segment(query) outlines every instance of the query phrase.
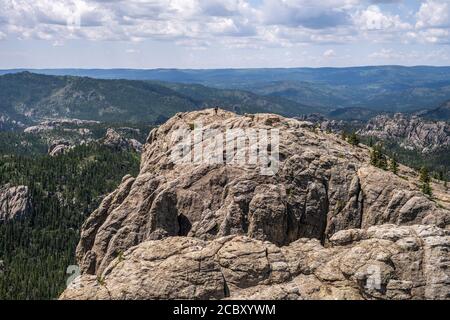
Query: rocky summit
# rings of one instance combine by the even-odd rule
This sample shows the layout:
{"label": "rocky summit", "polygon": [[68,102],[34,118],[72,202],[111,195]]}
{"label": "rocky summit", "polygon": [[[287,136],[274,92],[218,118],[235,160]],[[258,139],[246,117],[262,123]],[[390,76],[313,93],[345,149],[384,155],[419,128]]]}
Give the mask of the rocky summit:
{"label": "rocky summit", "polygon": [[[448,191],[440,184],[432,183],[433,198],[424,195],[419,188],[418,173],[400,164],[397,175],[371,166],[368,147],[352,146],[333,133],[322,132],[309,123],[272,114],[239,115],[221,110],[211,109],[178,114],[151,132],[143,149],[140,173],[136,178],[125,176],[116,191],[108,195],[83,225],[77,251],[81,274],[60,296],[64,299],[303,299],[450,299],[450,216]],[[180,142],[192,136],[194,150],[205,150],[227,161],[202,161],[189,151],[179,162]],[[251,143],[248,133],[275,132],[279,135],[262,148]],[[271,174],[262,174],[261,165],[248,160],[252,153],[270,155],[263,164],[277,168]],[[228,152],[222,150],[219,137],[223,137]],[[238,134],[231,139],[225,133],[231,130]],[[247,141],[238,146],[233,138]]]}

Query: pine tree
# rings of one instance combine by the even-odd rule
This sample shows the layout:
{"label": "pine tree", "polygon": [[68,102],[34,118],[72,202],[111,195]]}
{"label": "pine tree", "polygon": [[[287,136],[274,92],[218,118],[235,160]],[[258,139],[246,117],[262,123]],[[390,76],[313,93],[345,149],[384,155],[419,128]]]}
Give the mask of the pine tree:
{"label": "pine tree", "polygon": [[388,162],[386,156],[382,153],[381,152],[381,156],[379,160],[378,167],[384,170],[387,170],[388,168]]}
{"label": "pine tree", "polygon": [[432,189],[430,184],[431,180],[429,175],[429,171],[426,167],[422,167],[420,170],[419,179],[421,183],[421,191],[425,194],[431,196],[432,196]]}
{"label": "pine tree", "polygon": [[425,183],[429,183],[430,181],[429,172],[427,168],[425,167],[421,167],[420,172],[419,178],[420,182]]}
{"label": "pine tree", "polygon": [[386,170],[388,165],[386,156],[383,154],[382,149],[380,145],[375,145],[372,149],[370,156],[370,162],[373,166]]}
{"label": "pine tree", "polygon": [[423,184],[421,187],[421,191],[425,194],[431,196],[432,196],[432,189],[429,183],[427,184]]}
{"label": "pine tree", "polygon": [[390,162],[390,171],[391,171],[395,174],[399,173],[398,172],[398,165],[397,161],[395,157],[393,157]]}
{"label": "pine tree", "polygon": [[351,144],[356,146],[357,145],[358,145],[360,141],[359,138],[355,132],[352,132],[348,137],[347,141]]}
{"label": "pine tree", "polygon": [[376,168],[378,165],[378,160],[380,155],[379,154],[379,148],[378,150],[377,146],[374,146],[371,151],[370,156],[370,161],[371,165],[375,166]]}

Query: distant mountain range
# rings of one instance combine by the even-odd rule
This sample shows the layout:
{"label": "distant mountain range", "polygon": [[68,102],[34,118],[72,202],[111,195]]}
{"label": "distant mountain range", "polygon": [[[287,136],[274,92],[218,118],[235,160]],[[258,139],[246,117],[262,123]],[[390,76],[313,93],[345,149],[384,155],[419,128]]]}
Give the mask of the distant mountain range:
{"label": "distant mountain range", "polygon": [[170,84],[152,81],[118,80],[108,80],[69,76],[51,76],[26,72],[0,76],[0,114],[9,119],[25,122],[47,118],[72,118],[110,122],[161,122],[178,112],[195,110],[207,107],[217,106],[240,113],[253,112],[263,112],[276,113],[288,116],[293,116],[314,111],[327,111],[323,108],[314,108],[280,97],[260,96],[253,93],[240,90],[230,90],[211,88],[195,84]]}
{"label": "distant mountain range", "polygon": [[[246,90],[262,96],[287,99],[294,102],[326,110],[331,110],[341,108],[363,108],[377,111],[400,112],[412,112],[435,108],[450,99],[450,67],[437,67],[421,66],[413,67],[391,66],[375,66],[371,67],[333,68],[244,69],[190,70],[166,69],[142,70],[128,69],[51,69],[29,70],[38,73],[53,75],[87,76],[92,78],[105,79],[149,80],[190,84],[198,84],[221,89]],[[0,70],[0,74],[25,71],[26,70]]]}

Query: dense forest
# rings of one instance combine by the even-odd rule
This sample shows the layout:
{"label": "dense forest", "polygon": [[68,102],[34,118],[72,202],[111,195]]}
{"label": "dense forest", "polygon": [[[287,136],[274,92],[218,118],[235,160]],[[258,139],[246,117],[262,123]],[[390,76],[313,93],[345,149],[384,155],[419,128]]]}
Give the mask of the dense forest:
{"label": "dense forest", "polygon": [[[33,213],[21,219],[0,224],[0,258],[3,262],[0,271],[0,299],[54,299],[62,292],[69,276],[66,272],[68,266],[76,264],[74,252],[79,239],[79,229],[84,220],[98,205],[104,195],[114,190],[126,174],[137,175],[139,168],[140,156],[136,153],[113,150],[96,143],[76,147],[66,154],[53,158],[38,152],[43,146],[29,135],[24,148],[19,148],[11,155],[14,144],[8,144],[10,149],[0,142],[0,184],[26,185],[30,187],[32,197]],[[9,136],[9,143],[13,138],[20,142],[22,137]]]}
{"label": "dense forest", "polygon": [[[46,154],[48,148],[47,144],[43,138],[39,136],[34,135],[20,132],[14,132],[0,132],[0,156],[9,155],[13,154],[16,155],[30,155]],[[0,179],[2,179],[1,175]]]}

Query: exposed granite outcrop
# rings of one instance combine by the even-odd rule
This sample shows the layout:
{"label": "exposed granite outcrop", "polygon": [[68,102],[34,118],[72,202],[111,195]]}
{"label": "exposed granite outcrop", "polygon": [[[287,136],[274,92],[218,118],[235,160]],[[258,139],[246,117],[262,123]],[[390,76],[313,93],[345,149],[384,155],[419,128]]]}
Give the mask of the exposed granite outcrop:
{"label": "exposed granite outcrop", "polygon": [[8,184],[0,187],[0,222],[9,221],[9,220],[18,219],[27,215],[31,213],[32,209],[31,196],[28,186],[12,186]]}
{"label": "exposed granite outcrop", "polygon": [[351,229],[339,232],[331,237],[329,246],[323,247],[318,240],[300,239],[284,247],[243,236],[231,236],[209,241],[188,237],[170,237],[162,240],[146,241],[120,254],[99,276],[85,275],[75,280],[62,295],[62,299],[252,299],[450,299],[450,257],[448,252],[450,244],[450,232],[433,226],[407,226],[384,225],[361,229]]}
{"label": "exposed granite outcrop", "polygon": [[368,122],[365,128],[359,131],[360,135],[373,136],[385,140],[393,140],[398,141],[401,146],[408,149],[416,149],[424,153],[433,151],[450,146],[450,124],[443,121],[431,121],[418,116],[410,116],[398,113],[392,116],[386,115],[380,115],[373,118]]}
{"label": "exposed granite outcrop", "polygon": [[138,141],[134,139],[127,139],[123,137],[115,130],[111,128],[108,128],[106,134],[104,138],[101,142],[105,145],[109,147],[114,148],[118,150],[133,150],[139,153],[142,151],[142,144]]}
{"label": "exposed granite outcrop", "polygon": [[[410,181],[369,165],[369,150],[363,146],[352,146],[335,135],[314,130],[309,123],[270,114],[263,114],[239,116],[222,110],[206,110],[178,114],[160,127],[152,131],[145,145],[138,177],[125,176],[118,189],[108,196],[83,225],[77,256],[82,272],[81,284],[87,289],[68,288],[63,298],[195,298],[199,299],[232,297],[313,298],[424,298],[432,283],[420,280],[414,284],[406,274],[397,274],[391,263],[379,258],[388,246],[390,254],[397,249],[396,240],[389,242],[380,236],[372,237],[371,232],[385,229],[389,233],[407,232],[409,238],[420,238],[420,253],[425,252],[425,240],[416,235],[425,230],[433,230],[433,237],[439,236],[440,253],[427,251],[431,258],[448,263],[448,242],[449,211],[420,192],[409,169],[400,168],[400,174],[409,175]],[[173,156],[179,141],[173,134],[181,128],[187,128],[186,137],[200,121],[205,129],[215,129],[222,132],[228,129],[279,129],[279,169],[275,175],[262,175],[259,166],[253,164],[189,162],[175,162]],[[382,269],[383,289],[379,292],[365,292],[361,287],[366,260]],[[302,262],[300,270],[293,271],[288,262],[281,260],[290,267],[268,263],[268,251],[284,256],[294,256]],[[419,264],[417,273],[424,273],[423,256],[408,253],[403,260],[403,251],[399,251],[399,265],[410,259]],[[205,137],[198,145],[208,149],[217,134]],[[449,288],[444,280],[435,296],[444,297]],[[370,227],[385,224],[408,225],[424,225],[412,227]],[[302,261],[305,251],[313,250],[313,258]],[[123,260],[128,263],[124,270],[114,266]],[[349,245],[342,245],[342,236],[349,237]],[[244,144],[244,151],[251,152],[251,144]],[[234,252],[240,250],[249,250],[248,255]],[[119,284],[127,274],[131,280]],[[172,255],[177,262],[169,265]],[[273,272],[280,266],[281,273]]]}

